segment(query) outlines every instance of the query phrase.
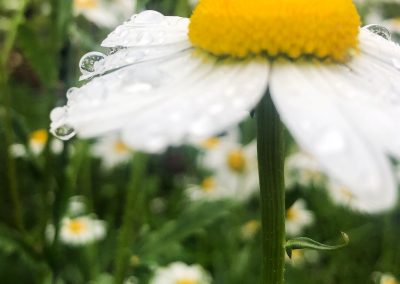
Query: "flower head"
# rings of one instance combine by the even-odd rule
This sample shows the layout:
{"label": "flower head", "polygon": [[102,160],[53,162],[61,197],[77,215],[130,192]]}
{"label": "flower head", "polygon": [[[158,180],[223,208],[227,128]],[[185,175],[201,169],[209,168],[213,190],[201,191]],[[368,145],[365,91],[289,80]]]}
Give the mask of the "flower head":
{"label": "flower head", "polygon": [[67,106],[52,111],[52,132],[67,139],[75,133],[82,137],[94,137],[117,132],[125,143],[138,150],[157,153],[170,146],[199,142],[222,132],[243,120],[268,90],[282,120],[301,147],[315,158],[327,174],[349,187],[381,201],[377,210],[382,210],[395,203],[397,190],[388,156],[400,157],[400,137],[397,127],[400,117],[400,90],[397,83],[400,79],[400,72],[396,63],[400,61],[400,48],[388,39],[388,32],[377,25],[359,29],[359,18],[351,0],[318,1],[300,0],[243,1],[202,0],[196,9],[191,19],[164,16],[156,11],[144,11],[118,27],[101,44],[112,49],[109,55],[90,53],[82,59],[85,64],[83,79],[94,78],[69,95]]}
{"label": "flower head", "polygon": [[67,244],[74,246],[78,246],[87,244],[101,239],[105,236],[106,232],[105,227],[105,223],[90,216],[81,216],[83,217],[69,218],[64,218],[61,225],[60,232],[60,237],[61,241]]}
{"label": "flower head", "polygon": [[286,230],[289,235],[294,236],[299,235],[303,231],[304,227],[311,225],[314,221],[314,215],[311,211],[306,208],[305,201],[301,199],[299,199],[287,210],[286,215]]}
{"label": "flower head", "polygon": [[175,262],[164,268],[161,268],[156,271],[154,276],[150,282],[152,284],[211,284],[211,279],[207,272],[204,269],[197,265],[188,265],[184,263],[180,262]]}
{"label": "flower head", "polygon": [[100,139],[93,145],[92,152],[94,156],[101,158],[104,166],[108,169],[112,168],[120,164],[128,162],[132,158],[133,154],[133,150],[127,145],[119,138],[114,136],[107,136]]}

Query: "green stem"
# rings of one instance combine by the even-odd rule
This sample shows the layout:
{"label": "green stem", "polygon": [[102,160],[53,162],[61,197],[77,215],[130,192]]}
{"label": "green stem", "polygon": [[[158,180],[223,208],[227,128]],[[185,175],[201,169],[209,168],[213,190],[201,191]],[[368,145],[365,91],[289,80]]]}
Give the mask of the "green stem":
{"label": "green stem", "polygon": [[257,138],[259,173],[261,201],[262,221],[262,284],[279,284],[284,283],[285,241],[285,202],[284,179],[284,151],[283,126],[271,99],[269,91],[266,94],[257,107],[256,111],[257,127]]}
{"label": "green stem", "polygon": [[4,44],[0,52],[1,55],[0,60],[0,88],[3,94],[3,101],[5,109],[4,119],[5,137],[5,148],[7,152],[7,164],[8,178],[11,201],[14,208],[14,219],[15,225],[19,230],[24,231],[23,217],[21,200],[18,188],[16,174],[16,168],[15,161],[9,150],[11,145],[13,142],[13,133],[11,113],[11,100],[8,85],[8,75],[7,64],[9,56],[16,39],[18,29],[24,18],[24,14],[26,3],[26,1],[21,1],[20,5],[13,18],[10,30],[9,30],[5,39]]}
{"label": "green stem", "polygon": [[113,282],[116,284],[122,284],[127,270],[128,269],[129,259],[131,255],[131,247],[133,243],[135,232],[135,224],[137,219],[136,215],[140,200],[142,181],[146,170],[147,160],[147,156],[142,153],[136,153],[132,165],[132,170],[131,179],[127,189],[127,193],[123,219],[119,234],[117,252],[114,270],[115,277]]}

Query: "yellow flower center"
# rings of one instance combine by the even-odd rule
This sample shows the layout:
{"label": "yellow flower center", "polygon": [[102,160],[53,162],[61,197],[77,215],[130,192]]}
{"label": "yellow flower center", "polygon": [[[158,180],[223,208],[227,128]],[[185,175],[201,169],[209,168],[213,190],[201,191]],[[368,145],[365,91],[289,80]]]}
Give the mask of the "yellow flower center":
{"label": "yellow flower center", "polygon": [[180,279],[176,281],[176,284],[195,284],[199,283],[197,281],[192,279],[184,278],[185,279]]}
{"label": "yellow flower center", "polygon": [[228,153],[227,162],[228,165],[230,169],[236,172],[241,173],[245,168],[246,164],[246,160],[242,150],[237,149],[239,150],[233,150]]}
{"label": "yellow flower center", "polygon": [[243,225],[242,230],[243,235],[244,235],[247,237],[252,237],[256,234],[260,227],[260,222],[256,220],[251,220],[249,221]]}
{"label": "yellow flower center", "polygon": [[212,177],[207,177],[209,178],[205,178],[202,182],[201,186],[203,190],[203,191],[208,192],[210,192],[214,190],[215,186],[216,183],[214,178]]}
{"label": "yellow flower center", "polygon": [[118,154],[122,154],[130,151],[129,147],[121,141],[117,141],[116,143],[115,141],[114,148],[115,152],[120,153]]}
{"label": "yellow flower center", "polygon": [[381,284],[397,284],[400,282],[396,281],[397,280],[393,277],[389,276],[390,277],[383,277],[381,281]]}
{"label": "yellow flower center", "polygon": [[298,211],[294,208],[292,207],[288,209],[286,213],[286,219],[288,220],[292,220],[290,221],[296,220],[298,216]]}
{"label": "yellow flower center", "polygon": [[97,4],[97,0],[74,0],[74,6],[79,9],[91,9],[96,7],[98,3]]}
{"label": "yellow flower center", "polygon": [[86,228],[86,224],[80,220],[71,220],[68,225],[70,232],[77,235],[82,233]]}
{"label": "yellow flower center", "polygon": [[231,56],[241,58],[251,55],[260,54],[265,54],[271,57],[282,56],[296,59],[302,56],[311,57],[322,59],[328,58],[337,61],[344,61],[349,58],[352,50],[356,50],[358,43],[357,36],[359,31],[360,19],[352,0],[202,0],[193,13],[189,28],[189,37],[193,45],[201,48],[217,56]]}
{"label": "yellow flower center", "polygon": [[340,190],[340,194],[345,198],[349,200],[351,200],[355,198],[355,196],[351,193],[353,192],[349,191],[346,187],[341,187]]}
{"label": "yellow flower center", "polygon": [[30,142],[33,143],[42,144],[46,144],[46,143],[48,139],[48,134],[47,130],[43,129],[40,129],[35,131],[30,134]]}
{"label": "yellow flower center", "polygon": [[220,139],[216,137],[212,137],[208,139],[203,141],[201,144],[201,146],[208,150],[214,149],[215,147],[219,145],[220,141]]}

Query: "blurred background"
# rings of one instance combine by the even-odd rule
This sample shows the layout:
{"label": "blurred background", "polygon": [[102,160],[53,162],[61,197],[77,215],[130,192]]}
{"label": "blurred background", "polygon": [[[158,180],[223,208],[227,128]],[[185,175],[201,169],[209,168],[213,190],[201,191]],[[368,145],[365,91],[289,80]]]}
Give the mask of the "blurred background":
{"label": "blurred background", "polygon": [[[243,284],[260,283],[260,228],[254,120],[250,117],[238,127],[198,145],[170,149],[162,155],[146,155],[129,148],[117,137],[106,137],[96,140],[72,140],[65,143],[49,134],[49,113],[56,105],[64,105],[69,88],[80,85],[80,57],[93,50],[107,54],[114,51],[101,48],[100,44],[107,34],[132,15],[145,9],[154,9],[166,15],[190,16],[196,0],[1,0],[0,5],[0,230],[0,283],[122,283],[195,284],[210,283]],[[347,189],[324,176],[313,159],[300,151],[287,133],[287,167],[286,172],[287,194],[287,233],[289,237],[307,236],[324,243],[333,244],[340,242],[340,232],[347,232],[351,241],[346,248],[334,252],[294,251],[291,259],[287,259],[286,279],[288,284],[361,284],[370,283],[393,284],[400,283],[400,206],[383,213],[370,212]],[[356,1],[364,24],[378,23],[390,30],[394,41],[400,40],[400,1]],[[400,180],[400,169],[394,160],[393,164]]]}

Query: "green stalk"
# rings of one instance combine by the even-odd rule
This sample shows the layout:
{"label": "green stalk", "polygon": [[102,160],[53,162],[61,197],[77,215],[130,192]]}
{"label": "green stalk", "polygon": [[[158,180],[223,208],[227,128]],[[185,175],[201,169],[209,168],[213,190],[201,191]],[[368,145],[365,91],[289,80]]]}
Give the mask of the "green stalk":
{"label": "green stalk", "polygon": [[22,208],[20,195],[18,190],[15,161],[9,150],[11,145],[13,142],[13,132],[11,114],[11,101],[8,84],[8,75],[7,64],[10,53],[15,43],[18,29],[24,18],[24,14],[26,3],[26,1],[21,1],[20,5],[13,18],[10,30],[8,32],[1,50],[0,51],[1,55],[0,60],[0,88],[3,94],[3,101],[5,109],[4,119],[5,137],[5,148],[7,152],[7,171],[11,201],[14,208],[14,219],[15,225],[19,230],[24,231],[24,226]]}
{"label": "green stalk", "polygon": [[133,159],[132,168],[131,179],[128,186],[123,219],[118,238],[118,244],[114,270],[114,283],[119,284],[123,283],[128,267],[130,255],[132,254],[131,249],[134,241],[136,225],[138,206],[140,206],[141,194],[143,182],[143,178],[146,170],[147,162],[147,156],[142,153],[136,153]]}
{"label": "green stalk", "polygon": [[284,148],[283,127],[278,114],[273,104],[269,91],[265,95],[256,108],[257,130],[257,142],[259,173],[261,202],[262,226],[262,284],[279,284],[284,283],[285,243],[285,202],[284,179]]}

